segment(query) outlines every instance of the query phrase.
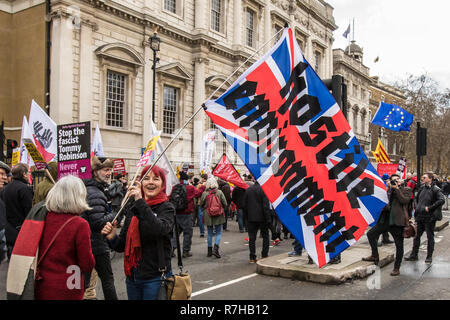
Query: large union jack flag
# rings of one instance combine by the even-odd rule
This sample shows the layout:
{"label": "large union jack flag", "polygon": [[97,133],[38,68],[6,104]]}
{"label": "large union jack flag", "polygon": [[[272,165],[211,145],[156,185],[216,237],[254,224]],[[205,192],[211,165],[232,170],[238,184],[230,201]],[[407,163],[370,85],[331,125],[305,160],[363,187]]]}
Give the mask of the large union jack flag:
{"label": "large union jack flag", "polygon": [[205,102],[205,111],[235,150],[262,187],[280,219],[305,249],[319,267],[326,265],[330,260],[357,241],[364,233],[367,227],[377,222],[381,209],[388,203],[385,185],[367,158],[334,98],[304,57],[290,28],[285,28],[282,36],[275,46],[240,76],[228,90],[217,99]]}

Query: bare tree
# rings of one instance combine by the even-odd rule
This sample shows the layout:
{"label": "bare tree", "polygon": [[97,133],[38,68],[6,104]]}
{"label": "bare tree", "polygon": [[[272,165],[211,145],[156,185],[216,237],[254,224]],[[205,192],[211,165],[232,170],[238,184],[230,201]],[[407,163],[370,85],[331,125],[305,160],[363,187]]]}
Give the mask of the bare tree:
{"label": "bare tree", "polygon": [[426,74],[418,76],[410,76],[405,80],[394,85],[405,92],[406,102],[405,109],[414,115],[414,121],[409,132],[391,133],[395,138],[400,150],[406,157],[408,161],[408,168],[414,168],[417,166],[416,145],[417,122],[420,122],[421,126],[427,128],[427,155],[423,157],[424,169],[426,171],[430,170],[439,175],[450,176],[450,162],[449,158],[450,152],[450,89],[443,90],[436,81]]}

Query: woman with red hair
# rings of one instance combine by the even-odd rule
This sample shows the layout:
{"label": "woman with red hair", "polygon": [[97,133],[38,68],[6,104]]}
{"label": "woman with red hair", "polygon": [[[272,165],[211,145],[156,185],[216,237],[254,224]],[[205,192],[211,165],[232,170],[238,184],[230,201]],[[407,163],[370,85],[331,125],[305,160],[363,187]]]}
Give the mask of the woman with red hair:
{"label": "woman with red hair", "polygon": [[165,271],[164,276],[172,276],[171,263],[171,240],[174,221],[175,208],[166,195],[166,181],[165,172],[159,166],[154,166],[149,173],[145,175],[150,168],[148,165],[143,171],[138,181],[127,190],[133,202],[125,212],[126,219],[123,227],[119,235],[116,234],[116,224],[107,223],[101,232],[107,238],[112,249],[118,252],[124,252],[124,266],[126,277],[127,296],[129,300],[156,300],[161,283],[162,275],[158,249],[162,246],[163,251]]}

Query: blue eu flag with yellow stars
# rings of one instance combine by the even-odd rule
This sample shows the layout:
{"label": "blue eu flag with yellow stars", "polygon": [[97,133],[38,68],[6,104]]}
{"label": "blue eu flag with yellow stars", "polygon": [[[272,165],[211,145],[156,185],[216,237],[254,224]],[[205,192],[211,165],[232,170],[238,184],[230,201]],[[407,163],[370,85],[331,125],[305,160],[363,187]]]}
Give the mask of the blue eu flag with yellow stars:
{"label": "blue eu flag with yellow stars", "polygon": [[376,113],[371,123],[388,129],[394,131],[410,131],[410,126],[413,120],[413,115],[408,112],[402,108],[396,105],[381,102],[379,108]]}

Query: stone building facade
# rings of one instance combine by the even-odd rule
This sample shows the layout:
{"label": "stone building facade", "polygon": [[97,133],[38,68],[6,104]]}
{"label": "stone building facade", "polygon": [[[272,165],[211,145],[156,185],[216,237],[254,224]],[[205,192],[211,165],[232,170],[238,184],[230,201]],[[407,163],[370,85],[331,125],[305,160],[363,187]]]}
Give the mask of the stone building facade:
{"label": "stone building facade", "polygon": [[[294,29],[298,41],[307,59],[322,78],[329,78],[333,72],[332,34],[337,28],[334,22],[332,7],[323,0],[129,0],[50,0],[50,13],[45,16],[50,22],[51,41],[50,64],[50,116],[59,124],[90,120],[94,129],[97,122],[101,130],[106,155],[115,158],[124,158],[129,172],[134,172],[142,147],[146,145],[150,134],[150,123],[153,101],[153,52],[149,46],[149,39],[156,29],[161,44],[156,65],[155,100],[155,122],[158,130],[162,130],[162,142],[166,146],[178,130],[201,107],[202,103],[216,91],[215,97],[223,92],[242,72],[274,43],[273,35],[287,23]],[[190,163],[197,168],[200,158],[202,136],[213,125],[201,109],[175,141],[168,151],[169,158],[174,166]],[[233,163],[241,164],[234,152],[218,132],[216,136],[216,162],[225,151]],[[250,56],[249,62],[229,78],[232,73]],[[20,126],[23,114],[19,116],[16,125]],[[266,42],[266,47],[256,52]]]}
{"label": "stone building facade", "polygon": [[0,0],[0,121],[4,121],[6,139],[20,140],[23,115],[28,116],[32,98],[44,108],[46,104],[47,80],[47,58],[48,49],[46,45],[47,40],[46,7],[44,0]]}
{"label": "stone building facade", "polygon": [[370,88],[372,81],[369,68],[363,64],[363,50],[353,41],[345,50],[341,49],[333,49],[333,63],[334,73],[344,77],[344,81],[347,86],[347,120],[361,146],[369,157],[370,151],[370,140],[369,123],[371,119],[371,113],[369,103]]}

